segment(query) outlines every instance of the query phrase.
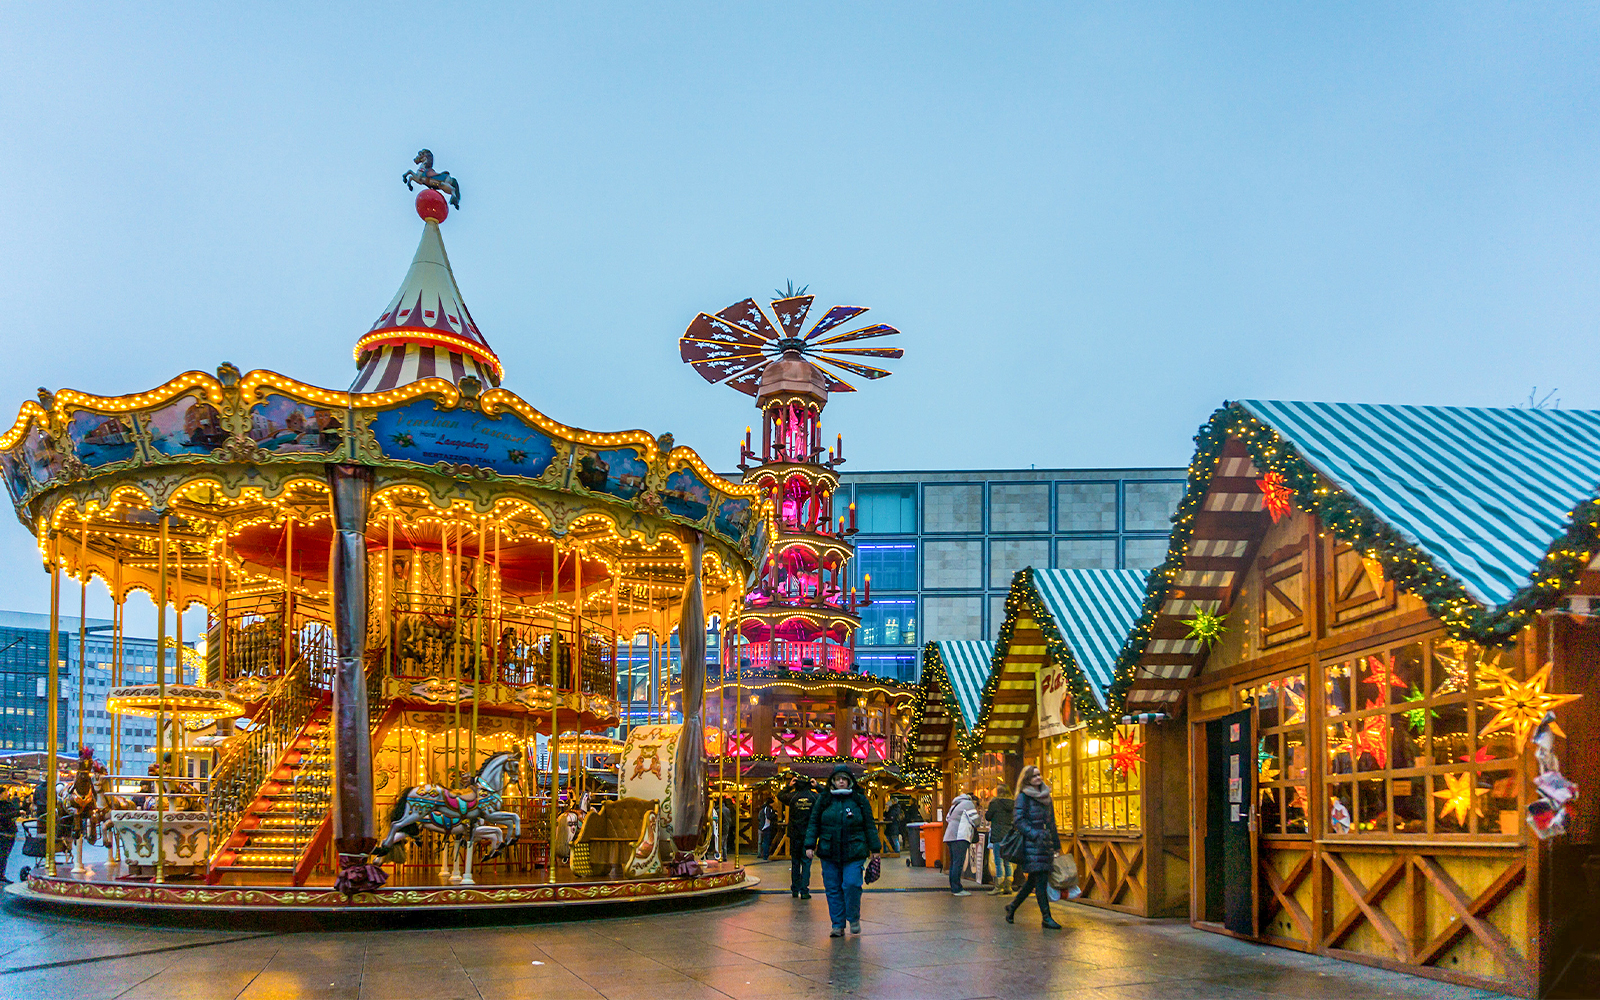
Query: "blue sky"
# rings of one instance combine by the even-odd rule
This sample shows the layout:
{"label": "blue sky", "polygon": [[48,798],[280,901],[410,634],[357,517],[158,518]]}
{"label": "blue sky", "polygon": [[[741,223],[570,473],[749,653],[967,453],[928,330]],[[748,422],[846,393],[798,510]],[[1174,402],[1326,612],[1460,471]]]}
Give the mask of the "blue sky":
{"label": "blue sky", "polygon": [[[396,290],[421,228],[398,176],[421,145],[463,181],[464,204],[443,231],[466,302],[508,369],[506,384],[557,419],[592,429],[666,429],[725,469],[753,412],[747,397],[704,383],[677,359],[675,341],[692,316],[796,280],[827,304],[861,304],[906,332],[896,375],[830,405],[828,429],[844,431],[852,469],[1182,465],[1196,427],[1223,399],[1256,397],[1507,406],[1554,387],[1565,407],[1600,406],[1594,345],[1600,309],[1597,109],[1600,9],[1592,5],[1181,5],[693,4],[483,8],[313,5],[0,6],[0,119],[8,177],[0,291],[0,397],[8,411],[42,384],[115,395],[226,360],[340,388],[355,374],[350,349]],[[44,577],[17,573],[0,580],[0,607],[41,609]],[[31,539],[17,525],[0,533],[0,560],[37,566]]]}

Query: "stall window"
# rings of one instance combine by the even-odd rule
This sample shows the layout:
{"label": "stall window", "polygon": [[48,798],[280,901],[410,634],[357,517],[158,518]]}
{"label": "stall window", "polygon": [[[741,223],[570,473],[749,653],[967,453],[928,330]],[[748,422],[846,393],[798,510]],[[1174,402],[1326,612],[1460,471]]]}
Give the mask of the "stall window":
{"label": "stall window", "polygon": [[789,702],[780,702],[775,707],[771,752],[775,756],[798,756],[802,754],[802,739],[804,728],[799,704]]}
{"label": "stall window", "polygon": [[1241,692],[1246,704],[1253,700],[1257,708],[1257,782],[1261,833],[1269,835],[1304,835],[1309,833],[1308,808],[1308,756],[1306,697],[1306,673],[1302,670],[1246,688]]}
{"label": "stall window", "polygon": [[1117,726],[1114,739],[1109,741],[1089,736],[1081,732],[1073,734],[1080,739],[1076,771],[1079,808],[1078,827],[1083,830],[1137,830],[1141,828],[1140,793],[1142,773],[1143,726],[1138,725]]}
{"label": "stall window", "polygon": [[1479,700],[1496,692],[1498,669],[1515,670],[1512,655],[1442,638],[1367,653],[1327,668],[1325,740],[1329,834],[1476,834],[1521,836],[1521,791],[1514,737],[1507,731],[1482,733],[1494,712],[1480,709]]}
{"label": "stall window", "polygon": [[1075,734],[1047,739],[1042,769],[1046,782],[1051,788],[1058,830],[1063,835],[1075,829],[1073,803],[1072,741]]}

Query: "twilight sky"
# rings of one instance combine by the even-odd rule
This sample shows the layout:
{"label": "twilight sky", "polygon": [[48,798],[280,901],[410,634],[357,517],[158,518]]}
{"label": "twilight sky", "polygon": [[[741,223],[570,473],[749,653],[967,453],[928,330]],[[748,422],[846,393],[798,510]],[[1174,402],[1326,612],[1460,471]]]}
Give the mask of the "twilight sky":
{"label": "twilight sky", "polygon": [[[70,6],[0,3],[0,131],[6,156],[8,237],[0,247],[0,403],[9,414],[40,385],[120,395],[226,360],[342,389],[355,374],[350,349],[397,289],[421,229],[399,176],[422,145],[463,182],[463,204],[443,232],[466,302],[507,368],[506,384],[558,420],[590,429],[667,429],[723,469],[754,412],[747,397],[704,383],[677,359],[675,340],[692,317],[795,280],[828,304],[860,304],[905,332],[894,376],[829,405],[827,427],[846,434],[849,470],[1184,465],[1196,426],[1226,398],[1263,398],[1504,406],[1556,387],[1563,407],[1599,407],[1600,9],[1592,5],[1150,5],[724,4],[510,6],[467,13],[455,5]],[[0,608],[45,610],[48,596],[31,538],[16,524],[0,531]]]}

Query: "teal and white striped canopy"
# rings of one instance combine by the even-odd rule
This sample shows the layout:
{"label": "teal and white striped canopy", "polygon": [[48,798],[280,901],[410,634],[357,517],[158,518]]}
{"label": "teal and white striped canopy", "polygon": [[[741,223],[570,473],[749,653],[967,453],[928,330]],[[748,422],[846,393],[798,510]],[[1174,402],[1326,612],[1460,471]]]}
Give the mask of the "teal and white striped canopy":
{"label": "teal and white striped canopy", "polygon": [[1141,571],[1088,569],[1034,569],[1032,575],[1035,590],[1055,624],[1101,708],[1107,708],[1106,694],[1111,685],[1118,656],[1141,612],[1146,592],[1146,573]]}
{"label": "teal and white striped canopy", "polygon": [[1291,443],[1312,467],[1433,558],[1441,570],[1461,581],[1470,596],[1490,610],[1504,605],[1530,584],[1530,577],[1553,542],[1566,531],[1576,504],[1600,495],[1600,411],[1439,407],[1243,400],[1239,405]]}
{"label": "teal and white striped canopy", "polygon": [[978,718],[982,692],[988,679],[996,646],[993,642],[966,640],[948,640],[933,643],[946,671],[963,724],[970,733]]}

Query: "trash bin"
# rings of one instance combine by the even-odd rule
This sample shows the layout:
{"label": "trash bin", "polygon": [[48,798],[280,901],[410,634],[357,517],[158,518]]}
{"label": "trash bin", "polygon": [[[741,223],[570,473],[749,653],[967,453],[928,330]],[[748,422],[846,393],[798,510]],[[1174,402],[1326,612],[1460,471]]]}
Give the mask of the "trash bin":
{"label": "trash bin", "polygon": [[921,867],[934,867],[942,870],[944,863],[943,833],[945,824],[941,821],[930,821],[917,824],[911,824],[907,826],[917,828],[917,835],[914,840],[917,857],[914,863]]}

